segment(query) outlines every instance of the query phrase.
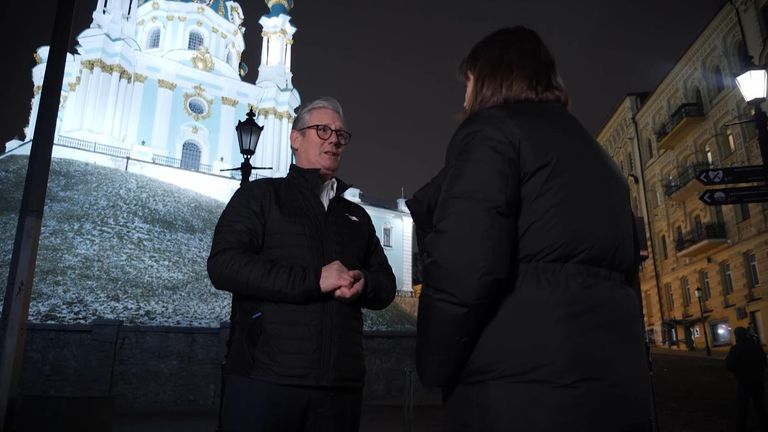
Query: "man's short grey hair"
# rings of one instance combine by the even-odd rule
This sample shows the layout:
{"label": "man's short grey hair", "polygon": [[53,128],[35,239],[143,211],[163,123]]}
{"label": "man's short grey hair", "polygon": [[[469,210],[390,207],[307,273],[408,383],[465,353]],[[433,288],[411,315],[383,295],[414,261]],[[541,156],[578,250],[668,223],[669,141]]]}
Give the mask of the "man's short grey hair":
{"label": "man's short grey hair", "polygon": [[328,109],[337,113],[341,119],[342,123],[346,126],[346,122],[344,117],[342,108],[339,102],[335,99],[331,97],[322,97],[301,106],[293,123],[292,129],[299,130],[309,126],[309,114],[312,110],[319,109]]}

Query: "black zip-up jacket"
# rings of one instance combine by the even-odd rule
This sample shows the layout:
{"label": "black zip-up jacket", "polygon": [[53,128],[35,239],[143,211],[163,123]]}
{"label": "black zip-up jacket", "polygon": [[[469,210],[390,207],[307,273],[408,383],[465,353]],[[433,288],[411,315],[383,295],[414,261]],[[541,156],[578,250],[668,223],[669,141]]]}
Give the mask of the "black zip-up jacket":
{"label": "black zip-up jacket", "polygon": [[475,112],[463,122],[449,145],[444,169],[407,203],[418,229],[420,251],[424,253],[424,285],[419,302],[417,354],[417,370],[423,383],[447,389],[481,383],[501,383],[498,396],[506,408],[497,414],[522,430],[551,431],[569,430],[612,431],[644,430],[647,425],[650,397],[642,334],[642,316],[635,285],[639,253],[626,181],[614,162],[561,103],[511,103]]}
{"label": "black zip-up jacket", "polygon": [[[291,165],[288,177],[256,180],[236,191],[221,216],[215,230],[208,265],[209,276],[215,288],[233,293],[231,336],[225,367],[226,373],[248,376],[281,384],[315,386],[363,386],[365,371],[362,338],[362,308],[383,309],[391,303],[396,293],[395,277],[383,251],[370,218],[363,208],[341,196],[348,186],[337,178],[337,193],[326,210],[318,197],[323,183],[318,170]],[[363,271],[366,284],[359,298],[347,303],[335,300],[331,293],[322,294],[319,283],[322,267],[338,259],[347,269]]]}

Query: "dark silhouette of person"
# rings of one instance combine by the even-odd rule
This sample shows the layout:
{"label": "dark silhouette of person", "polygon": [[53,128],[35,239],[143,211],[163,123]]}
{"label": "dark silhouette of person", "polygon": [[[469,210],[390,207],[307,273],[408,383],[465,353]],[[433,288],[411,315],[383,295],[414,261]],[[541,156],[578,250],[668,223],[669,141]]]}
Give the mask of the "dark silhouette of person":
{"label": "dark silhouette of person", "polygon": [[731,348],[726,358],[726,366],[735,376],[737,381],[738,415],[738,431],[745,431],[747,418],[749,401],[752,400],[758,419],[761,430],[768,431],[768,416],[766,412],[763,380],[767,362],[765,353],[760,343],[750,336],[748,330],[743,327],[736,327],[734,331],[736,342]]}

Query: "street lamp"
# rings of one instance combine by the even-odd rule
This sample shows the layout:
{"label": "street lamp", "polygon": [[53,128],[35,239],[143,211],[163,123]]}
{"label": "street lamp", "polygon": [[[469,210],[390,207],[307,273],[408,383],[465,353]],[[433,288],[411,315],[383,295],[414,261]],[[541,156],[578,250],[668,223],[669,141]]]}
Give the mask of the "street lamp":
{"label": "street lamp", "polygon": [[768,74],[765,69],[755,67],[738,76],[736,79],[737,84],[746,102],[754,107],[754,118],[753,118],[758,136],[758,143],[763,163],[764,175],[768,183],[768,118],[760,105],[766,100],[766,93],[768,89]]}
{"label": "street lamp", "polygon": [[706,325],[703,312],[702,300],[703,290],[698,286],[695,290],[695,295],[698,301],[700,312],[700,316],[705,340],[705,344],[707,356],[711,356],[711,349],[709,344],[708,337],[706,329]]}
{"label": "street lamp", "polygon": [[238,143],[240,151],[244,159],[239,168],[223,169],[220,171],[229,171],[240,170],[241,174],[241,180],[240,185],[245,186],[249,182],[251,173],[253,169],[271,169],[271,167],[253,167],[250,162],[250,158],[255,154],[259,139],[264,127],[258,124],[255,120],[256,116],[251,108],[247,114],[245,121],[238,121],[236,128]]}

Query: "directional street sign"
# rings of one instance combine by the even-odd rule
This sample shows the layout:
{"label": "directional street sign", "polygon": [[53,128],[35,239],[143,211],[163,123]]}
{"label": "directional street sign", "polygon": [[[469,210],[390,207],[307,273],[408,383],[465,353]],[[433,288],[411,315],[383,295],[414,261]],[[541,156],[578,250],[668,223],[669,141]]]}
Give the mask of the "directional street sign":
{"label": "directional street sign", "polygon": [[749,203],[764,202],[768,202],[768,187],[764,186],[753,186],[751,187],[728,188],[722,189],[709,189],[700,194],[699,199],[707,205],[723,205]]}
{"label": "directional street sign", "polygon": [[743,166],[724,168],[715,168],[700,171],[697,176],[698,180],[704,185],[715,185],[764,181],[766,180],[766,176],[765,171],[762,165],[757,165],[753,166]]}

